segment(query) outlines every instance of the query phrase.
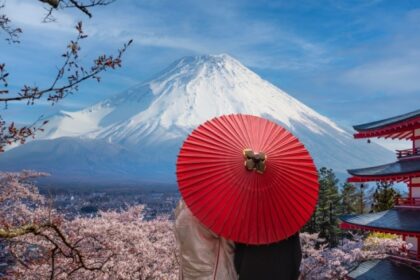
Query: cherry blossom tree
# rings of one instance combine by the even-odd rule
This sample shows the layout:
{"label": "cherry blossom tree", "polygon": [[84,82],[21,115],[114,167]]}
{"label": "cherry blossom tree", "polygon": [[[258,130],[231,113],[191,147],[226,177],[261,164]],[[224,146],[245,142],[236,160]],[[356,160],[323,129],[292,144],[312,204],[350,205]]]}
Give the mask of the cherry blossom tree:
{"label": "cherry blossom tree", "polygon": [[[4,253],[13,260],[8,269],[4,279],[177,279],[178,271],[177,253],[173,229],[173,222],[167,217],[160,217],[149,222],[143,219],[143,205],[131,206],[127,210],[102,212],[93,217],[79,217],[69,220],[52,208],[50,201],[40,194],[31,180],[47,174],[26,171],[21,173],[0,173],[0,242],[5,244]],[[301,268],[301,279],[343,279],[349,271],[365,260],[386,258],[389,254],[405,256],[408,247],[406,243],[399,238],[386,238],[370,237],[364,240],[356,234],[352,239],[342,239],[337,246],[331,249],[317,234],[301,233],[303,257]]]}
{"label": "cherry blossom tree", "polygon": [[339,242],[338,246],[331,248],[320,238],[318,233],[311,234],[307,233],[300,234],[302,246],[303,256],[301,267],[301,279],[344,279],[350,270],[354,269],[362,262],[374,259],[383,259],[391,255],[406,256],[406,251],[410,246],[400,238],[396,236],[393,238],[387,238],[369,237],[363,241],[362,236],[356,235],[351,239],[346,238]]}
{"label": "cherry blossom tree", "polygon": [[13,263],[7,270],[6,279],[176,279],[178,266],[176,257],[175,240],[173,232],[173,223],[165,216],[152,221],[143,220],[143,205],[133,206],[124,211],[99,212],[97,216],[90,218],[79,217],[72,220],[67,219],[61,214],[54,210],[48,200],[40,194],[37,189],[29,180],[45,174],[26,171],[21,173],[1,173],[0,178],[0,242],[4,242],[6,256],[13,259]]}

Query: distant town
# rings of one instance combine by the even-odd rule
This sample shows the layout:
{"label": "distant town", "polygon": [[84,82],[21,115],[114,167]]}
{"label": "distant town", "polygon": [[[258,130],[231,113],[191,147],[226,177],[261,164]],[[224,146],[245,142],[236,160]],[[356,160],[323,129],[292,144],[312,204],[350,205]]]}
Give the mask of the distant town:
{"label": "distant town", "polygon": [[107,211],[127,209],[128,207],[141,204],[145,206],[144,220],[151,220],[163,215],[168,216],[172,219],[174,210],[180,198],[180,194],[176,191],[166,192],[149,192],[137,191],[134,189],[130,192],[127,191],[120,193],[113,191],[109,192],[105,191],[83,192],[73,192],[50,194],[46,195],[52,199],[55,209],[62,213],[68,218],[74,218],[78,216],[95,216],[100,211]]}

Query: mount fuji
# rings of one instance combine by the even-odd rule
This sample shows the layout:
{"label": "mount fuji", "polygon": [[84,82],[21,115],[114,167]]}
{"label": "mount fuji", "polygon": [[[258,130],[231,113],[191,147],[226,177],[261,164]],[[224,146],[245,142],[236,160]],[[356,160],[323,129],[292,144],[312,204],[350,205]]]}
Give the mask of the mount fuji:
{"label": "mount fuji", "polygon": [[214,117],[226,114],[241,113],[256,115],[269,119],[285,127],[300,139],[308,149],[313,157],[318,168],[326,166],[344,175],[346,169],[369,166],[392,160],[394,154],[378,145],[354,140],[350,133],[262,78],[229,55],[208,55],[182,58],[148,81],[139,84],[119,94],[79,111],[69,112],[63,111],[58,114],[48,117],[49,121],[43,133],[38,135],[36,140],[9,150],[0,156],[0,170],[12,170],[31,169],[52,173],[49,179],[55,182],[82,183],[104,183],[117,184],[147,182],[175,183],[175,168],[176,156],[186,136],[198,125]]}

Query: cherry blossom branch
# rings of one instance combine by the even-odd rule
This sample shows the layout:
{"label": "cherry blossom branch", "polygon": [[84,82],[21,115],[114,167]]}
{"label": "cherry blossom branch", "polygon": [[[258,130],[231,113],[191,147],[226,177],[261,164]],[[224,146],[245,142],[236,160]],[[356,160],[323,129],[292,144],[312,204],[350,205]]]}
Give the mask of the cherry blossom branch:
{"label": "cherry blossom branch", "polygon": [[[6,42],[7,41],[10,43],[19,43],[19,35],[22,33],[22,29],[20,28],[15,28],[10,25],[11,22],[9,18],[4,14],[0,14],[0,29],[7,34],[8,38],[6,38]],[[4,4],[0,4],[0,10],[4,8]]]}
{"label": "cherry blossom branch", "polygon": [[[34,105],[36,101],[46,96],[46,100],[54,104],[69,95],[77,92],[79,84],[90,79],[101,80],[99,74],[109,69],[115,69],[121,67],[122,59],[123,55],[131,44],[133,40],[128,40],[118,52],[116,56],[108,55],[101,55],[93,61],[93,66],[86,68],[79,64],[80,41],[87,37],[83,30],[81,21],[75,27],[78,33],[77,38],[68,44],[66,52],[61,55],[64,59],[63,63],[57,72],[49,87],[42,89],[36,86],[31,86],[25,85],[16,93],[12,96],[9,96],[8,84],[7,79],[9,74],[6,70],[5,64],[0,64],[0,83],[3,87],[0,86],[0,102],[3,102],[7,108],[8,102],[15,102],[26,101],[28,105]],[[37,131],[43,131],[43,126],[49,121],[44,121],[39,127],[35,127],[35,123],[30,126],[16,127],[13,122],[9,125],[0,117],[0,152],[4,151],[5,146],[18,142],[23,144],[28,137],[34,137]]]}
{"label": "cherry blossom branch", "polygon": [[[95,79],[100,82],[99,73],[110,69],[121,68],[122,56],[133,41],[129,40],[122,48],[118,50],[118,54],[114,57],[112,56],[102,55],[95,59],[92,67],[88,70],[78,64],[78,60],[80,48],[79,42],[88,36],[83,31],[81,21],[75,26],[78,33],[77,39],[70,42],[65,53],[62,55],[65,59],[62,65],[59,69],[51,85],[43,90],[35,86],[24,85],[20,91],[14,97],[4,97],[0,98],[0,102],[20,101],[27,100],[29,105],[34,104],[34,101],[41,98],[46,94],[50,94],[47,100],[54,103],[63,98],[65,94],[71,94],[79,89],[76,87],[82,82],[88,79]],[[7,88],[7,84],[6,78],[8,74],[5,70],[4,64],[0,64],[0,79],[4,84]],[[67,77],[67,82],[63,85],[57,87],[57,83],[63,79],[66,72],[73,72]],[[7,89],[0,91],[4,94],[8,94]]]}

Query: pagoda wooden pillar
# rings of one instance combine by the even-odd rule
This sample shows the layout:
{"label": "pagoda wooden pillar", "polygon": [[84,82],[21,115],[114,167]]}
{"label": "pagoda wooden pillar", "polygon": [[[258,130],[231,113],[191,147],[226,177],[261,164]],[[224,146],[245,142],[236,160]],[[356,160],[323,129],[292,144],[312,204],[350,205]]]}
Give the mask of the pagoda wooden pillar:
{"label": "pagoda wooden pillar", "polygon": [[418,128],[414,130],[413,137],[413,149],[418,148],[420,148],[420,128]]}
{"label": "pagoda wooden pillar", "polygon": [[420,236],[417,236],[417,259],[420,259]]}
{"label": "pagoda wooden pillar", "polygon": [[[420,198],[420,177],[416,177],[414,178],[410,178],[409,185],[409,195],[410,199],[415,198]],[[413,153],[415,153],[416,149],[420,148],[420,128],[417,128],[413,130],[413,139],[412,137],[413,143]],[[413,201],[413,204],[417,204],[419,202],[417,201]]]}

